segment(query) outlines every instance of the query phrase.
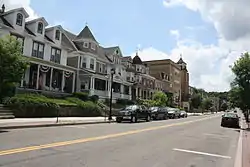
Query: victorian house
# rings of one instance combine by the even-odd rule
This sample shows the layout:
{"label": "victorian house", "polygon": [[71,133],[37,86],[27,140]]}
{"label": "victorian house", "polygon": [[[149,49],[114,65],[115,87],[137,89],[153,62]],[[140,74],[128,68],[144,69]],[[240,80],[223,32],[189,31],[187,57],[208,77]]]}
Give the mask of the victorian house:
{"label": "victorian house", "polygon": [[7,11],[6,12],[3,4],[0,16],[0,36],[3,37],[10,35],[12,36],[21,42],[23,54],[28,58],[30,62],[30,66],[26,71],[18,89],[18,91],[26,90],[24,91],[33,91],[54,92],[59,94],[70,93],[74,92],[75,88],[75,83],[76,69],[67,65],[67,59],[68,53],[72,51],[65,43],[64,38],[66,41],[66,43],[71,43],[70,42],[65,35],[64,31],[61,26],[57,26],[46,28],[48,25],[47,21],[43,17],[28,21],[26,20],[29,16],[24,8],[19,8]]}
{"label": "victorian house", "polygon": [[[118,99],[126,99],[131,100],[132,96],[131,94],[133,84],[129,81],[127,81],[127,77],[126,68],[122,63],[122,52],[118,46],[112,47],[104,47],[100,46],[88,26],[84,26],[86,27],[77,35],[67,32],[68,36],[77,49],[72,55],[68,57],[67,65],[77,68],[77,77],[76,81],[77,83],[76,92],[87,92],[91,95],[98,95],[101,100],[108,99],[112,90],[113,100],[115,101]],[[111,75],[113,79],[111,83]]]}

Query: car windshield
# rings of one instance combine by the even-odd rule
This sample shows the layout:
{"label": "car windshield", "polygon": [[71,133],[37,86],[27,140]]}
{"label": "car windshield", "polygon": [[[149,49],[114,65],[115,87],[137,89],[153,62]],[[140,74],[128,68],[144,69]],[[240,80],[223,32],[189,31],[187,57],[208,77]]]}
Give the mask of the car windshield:
{"label": "car windshield", "polygon": [[149,111],[150,110],[153,111],[157,111],[159,107],[150,107]]}
{"label": "car windshield", "polygon": [[223,117],[237,118],[237,114],[233,113],[225,113]]}
{"label": "car windshield", "polygon": [[137,105],[130,105],[132,106],[128,106],[123,109],[125,110],[134,110],[138,108]]}

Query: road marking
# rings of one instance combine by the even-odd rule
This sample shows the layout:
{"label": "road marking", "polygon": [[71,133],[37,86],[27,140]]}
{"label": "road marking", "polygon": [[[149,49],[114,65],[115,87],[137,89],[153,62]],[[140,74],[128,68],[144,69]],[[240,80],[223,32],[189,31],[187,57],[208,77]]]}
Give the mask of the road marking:
{"label": "road marking", "polygon": [[204,152],[201,152],[189,150],[175,148],[172,150],[177,151],[189,153],[197,154],[201,155],[205,155],[210,156],[223,158],[227,159],[231,159],[231,157],[230,156],[226,156],[217,154],[213,154]]}
{"label": "road marking", "polygon": [[83,129],[87,127],[83,126],[79,126],[75,125],[77,126],[65,126],[63,127],[70,128],[79,128]]}
{"label": "road marking", "polygon": [[224,138],[229,138],[229,136],[228,136],[217,134],[208,133],[204,133],[204,135],[213,137]]}
{"label": "road marking", "polygon": [[107,139],[119,137],[129,135],[150,131],[157,130],[174,126],[178,126],[192,123],[214,118],[219,116],[212,116],[214,117],[208,116],[210,117],[207,117],[190,121],[176,123],[165,125],[147,128],[143,129],[135,130],[119,133],[106,135],[102,136],[86,138],[80,139],[72,140],[61,142],[52,143],[48,144],[31,146],[27,147],[13,149],[5,150],[0,151],[0,156],[13,154],[25,152],[38,150],[48,148],[63,146],[88,142],[92,142],[94,141]]}

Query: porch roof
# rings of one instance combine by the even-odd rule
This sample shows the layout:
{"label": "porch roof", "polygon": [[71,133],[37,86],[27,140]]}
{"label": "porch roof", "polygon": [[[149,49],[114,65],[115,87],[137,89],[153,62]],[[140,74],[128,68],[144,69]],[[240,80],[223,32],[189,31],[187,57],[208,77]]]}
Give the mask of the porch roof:
{"label": "porch roof", "polygon": [[24,56],[26,57],[30,60],[28,61],[35,64],[39,64],[51,67],[64,71],[72,72],[75,73],[77,69],[73,67],[69,66],[64,66],[66,65],[59,64],[49,61],[44,60],[39,58],[33,57]]}
{"label": "porch roof", "polygon": [[[88,71],[89,70],[81,69],[80,72],[80,79],[93,77],[96,78],[109,81],[110,79],[110,75],[100,74]],[[113,82],[115,82],[123,84],[129,86],[133,85],[133,83],[128,82],[121,79],[116,79],[116,77],[114,77],[113,80]]]}

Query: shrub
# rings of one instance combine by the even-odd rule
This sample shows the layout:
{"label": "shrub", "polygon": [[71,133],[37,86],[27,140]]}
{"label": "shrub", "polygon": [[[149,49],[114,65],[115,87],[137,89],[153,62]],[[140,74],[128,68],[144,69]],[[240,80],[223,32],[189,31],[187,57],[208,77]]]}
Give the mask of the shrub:
{"label": "shrub", "polygon": [[88,98],[92,101],[92,102],[97,103],[99,99],[99,96],[97,95],[93,95]]}
{"label": "shrub", "polygon": [[67,98],[68,101],[73,102],[80,108],[82,113],[81,116],[101,116],[102,114],[102,108],[98,105],[91,101],[83,101],[77,98],[74,98],[70,97],[72,98]]}
{"label": "shrub", "polygon": [[85,101],[89,100],[89,96],[88,93],[82,92],[74,92],[73,95],[73,97],[79,98],[80,99],[84,101]]}
{"label": "shrub", "polygon": [[54,102],[53,99],[50,99],[44,96],[36,94],[20,94],[10,98],[5,104],[12,108],[16,117],[47,117],[56,116],[59,108],[59,105]]}
{"label": "shrub", "polygon": [[124,99],[117,99],[117,103],[116,101],[117,104],[126,105],[131,105],[135,104],[132,100]]}

